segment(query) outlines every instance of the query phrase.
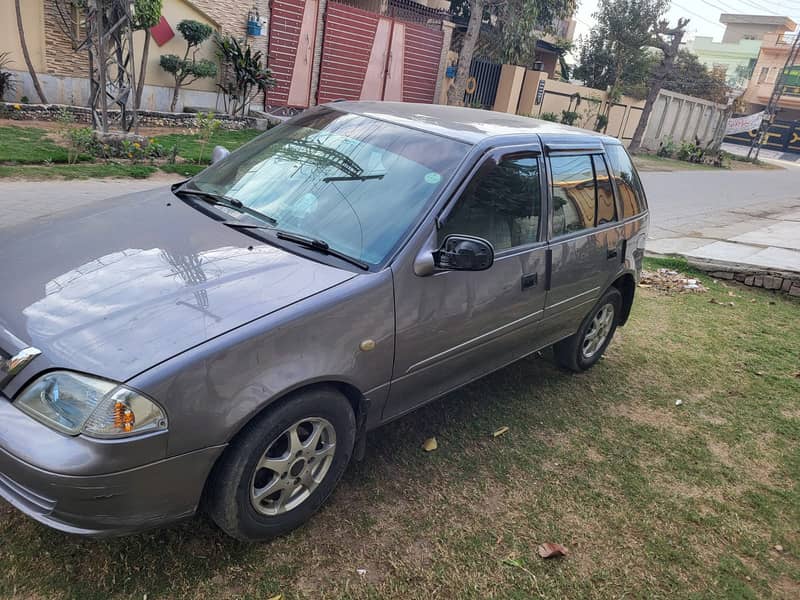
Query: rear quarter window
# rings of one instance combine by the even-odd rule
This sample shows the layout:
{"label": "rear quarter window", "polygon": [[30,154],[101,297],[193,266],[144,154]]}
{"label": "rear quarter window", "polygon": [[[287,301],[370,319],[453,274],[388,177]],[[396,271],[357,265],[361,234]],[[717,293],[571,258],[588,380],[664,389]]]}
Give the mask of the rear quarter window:
{"label": "rear quarter window", "polygon": [[647,208],[643,187],[630,158],[623,146],[614,144],[606,146],[606,153],[619,193],[622,213],[621,218],[628,218],[643,213]]}

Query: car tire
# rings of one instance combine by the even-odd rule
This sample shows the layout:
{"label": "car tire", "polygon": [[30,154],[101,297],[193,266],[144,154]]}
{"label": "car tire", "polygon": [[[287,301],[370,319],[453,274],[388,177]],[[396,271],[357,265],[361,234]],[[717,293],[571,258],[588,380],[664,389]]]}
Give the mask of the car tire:
{"label": "car tire", "polygon": [[556,363],[563,368],[576,372],[581,372],[589,369],[600,359],[612,339],[619,321],[622,303],[621,293],[612,286],[599,300],[584,320],[576,334],[558,342],[553,346]]}
{"label": "car tire", "polygon": [[348,399],[332,387],[316,387],[289,396],[257,417],[240,432],[218,460],[207,483],[204,498],[206,511],[224,532],[242,541],[266,541],[287,533],[307,521],[320,507],[332,492],[346,469],[352,454],[356,433],[355,417]]}

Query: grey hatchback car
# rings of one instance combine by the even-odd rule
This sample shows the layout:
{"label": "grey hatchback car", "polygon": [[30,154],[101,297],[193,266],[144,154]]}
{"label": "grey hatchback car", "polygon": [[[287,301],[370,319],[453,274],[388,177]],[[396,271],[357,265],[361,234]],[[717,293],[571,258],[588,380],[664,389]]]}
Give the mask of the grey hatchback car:
{"label": "grey hatchback car", "polygon": [[484,375],[550,345],[559,364],[572,371],[588,370],[600,357],[630,312],[644,251],[648,214],[641,183],[626,151],[616,139],[568,127],[500,113],[431,105],[340,102],[312,109],[267,132],[189,180],[162,190],[131,195],[2,231],[0,247],[0,496],[32,518],[62,531],[94,536],[130,533],[193,515],[202,507],[226,533],[243,540],[268,540],[305,522],[332,492],[352,457],[364,454],[366,432]]}

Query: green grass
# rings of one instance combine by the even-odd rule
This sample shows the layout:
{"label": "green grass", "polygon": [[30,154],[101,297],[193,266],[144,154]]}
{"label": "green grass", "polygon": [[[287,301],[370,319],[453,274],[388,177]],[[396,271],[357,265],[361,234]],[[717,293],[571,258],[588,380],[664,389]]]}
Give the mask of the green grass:
{"label": "green grass", "polygon": [[65,179],[69,180],[76,179],[101,178],[122,178],[127,177],[139,179],[147,178],[159,169],[154,166],[141,164],[91,163],[79,163],[74,165],[59,164],[55,165],[0,165],[0,178],[15,178],[32,180]]}
{"label": "green grass", "polygon": [[[132,537],[99,541],[84,540],[53,532],[32,522],[4,504],[0,508],[0,597],[268,598],[280,592],[287,598],[688,598],[800,598],[800,394],[800,303],[784,296],[702,278],[709,293],[668,296],[640,287],[629,325],[620,330],[604,359],[590,372],[575,376],[559,371],[545,358],[529,358],[476,382],[369,435],[367,459],[351,465],[327,506],[307,526],[268,545],[247,545],[228,539],[204,518]],[[535,550],[544,541],[563,542],[571,552],[566,559],[542,561]],[[429,454],[420,450],[423,439],[436,435],[440,449]],[[501,425],[511,429],[500,438],[489,435]],[[735,305],[711,304],[710,298]]]}
{"label": "green grass", "polygon": [[[209,164],[211,151],[215,145],[223,145],[232,151],[262,133],[256,130],[218,131],[204,149],[196,135],[173,133],[155,137],[168,151],[177,145],[179,155],[185,162],[156,166],[140,164],[92,162],[90,157],[82,156],[78,165],[67,165],[67,149],[48,138],[48,130],[35,127],[0,126],[0,178],[7,177],[26,178],[35,180],[56,178],[73,179],[100,177],[122,177],[145,178],[159,170],[180,175],[194,176]],[[201,164],[197,164],[202,152]]]}
{"label": "green grass", "polygon": [[263,132],[255,130],[248,129],[231,131],[221,129],[215,133],[204,149],[197,136],[182,134],[169,134],[157,136],[154,138],[168,149],[177,146],[178,150],[178,155],[191,162],[196,162],[202,157],[202,163],[208,164],[213,147],[219,145],[223,146],[232,151],[248,142]]}
{"label": "green grass", "polygon": [[47,137],[49,131],[34,127],[2,126],[0,130],[0,163],[11,162],[21,164],[39,164],[47,162],[66,163],[68,159],[67,149],[59,145]]}

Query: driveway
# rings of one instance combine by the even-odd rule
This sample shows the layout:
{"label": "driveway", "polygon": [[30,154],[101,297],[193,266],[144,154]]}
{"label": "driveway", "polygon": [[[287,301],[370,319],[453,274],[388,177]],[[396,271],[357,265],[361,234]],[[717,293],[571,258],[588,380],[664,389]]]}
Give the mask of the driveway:
{"label": "driveway", "polygon": [[[659,254],[679,254],[695,260],[727,264],[744,264],[771,269],[800,272],[800,167],[790,165],[783,170],[645,172],[641,174],[647,191],[652,217],[648,251]],[[112,196],[164,186],[177,181],[177,177],[162,176],[145,180],[105,180],[30,182],[0,182],[0,228],[99,201]]]}

